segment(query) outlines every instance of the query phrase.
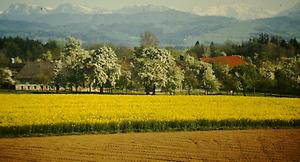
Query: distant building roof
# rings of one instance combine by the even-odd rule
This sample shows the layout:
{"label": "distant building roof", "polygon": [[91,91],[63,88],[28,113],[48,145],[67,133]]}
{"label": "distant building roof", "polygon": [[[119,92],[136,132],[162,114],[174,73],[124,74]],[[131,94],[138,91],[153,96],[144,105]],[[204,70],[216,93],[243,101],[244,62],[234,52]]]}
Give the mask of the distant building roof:
{"label": "distant building roof", "polygon": [[15,77],[15,79],[19,80],[20,81],[26,81],[31,82],[35,80],[33,79],[40,75],[48,76],[48,78],[51,78],[53,75],[53,70],[54,66],[53,63],[45,61],[37,61],[33,62],[29,62],[25,64],[25,65]]}
{"label": "distant building roof", "polygon": [[220,63],[218,64],[228,65],[230,67],[235,67],[241,65],[243,65],[247,63],[241,56],[220,56],[216,57],[206,57],[200,58],[201,61],[209,63]]}

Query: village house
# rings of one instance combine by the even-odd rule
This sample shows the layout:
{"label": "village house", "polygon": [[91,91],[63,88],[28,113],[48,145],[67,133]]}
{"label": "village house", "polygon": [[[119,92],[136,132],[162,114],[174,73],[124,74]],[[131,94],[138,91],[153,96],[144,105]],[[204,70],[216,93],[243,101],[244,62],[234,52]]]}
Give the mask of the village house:
{"label": "village house", "polygon": [[40,84],[33,84],[28,83],[24,84],[16,84],[15,87],[16,90],[38,90],[36,91],[41,90],[54,90],[54,88],[48,85]]}
{"label": "village house", "polygon": [[16,90],[54,90],[54,88],[49,85],[51,83],[51,79],[53,76],[53,70],[54,66],[53,63],[46,61],[35,61],[33,62],[28,62],[17,74],[14,79],[17,81],[15,87]]}

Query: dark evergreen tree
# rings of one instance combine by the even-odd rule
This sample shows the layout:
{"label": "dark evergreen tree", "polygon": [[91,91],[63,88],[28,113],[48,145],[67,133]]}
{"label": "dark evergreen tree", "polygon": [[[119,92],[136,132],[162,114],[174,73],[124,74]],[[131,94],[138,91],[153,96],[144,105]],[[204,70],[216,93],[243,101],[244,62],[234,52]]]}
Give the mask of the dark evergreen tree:
{"label": "dark evergreen tree", "polygon": [[217,56],[217,50],[214,44],[214,42],[211,42],[210,45],[210,55],[213,57]]}

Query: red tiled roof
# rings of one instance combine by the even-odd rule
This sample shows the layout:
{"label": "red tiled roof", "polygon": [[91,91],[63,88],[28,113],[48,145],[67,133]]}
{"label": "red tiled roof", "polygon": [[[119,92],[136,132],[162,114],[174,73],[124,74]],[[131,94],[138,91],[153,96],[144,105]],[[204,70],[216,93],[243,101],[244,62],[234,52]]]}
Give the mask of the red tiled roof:
{"label": "red tiled roof", "polygon": [[218,64],[228,65],[229,67],[233,67],[241,65],[248,63],[247,62],[243,60],[241,56],[219,56],[217,57],[206,57],[200,58],[201,61],[209,63],[220,63]]}

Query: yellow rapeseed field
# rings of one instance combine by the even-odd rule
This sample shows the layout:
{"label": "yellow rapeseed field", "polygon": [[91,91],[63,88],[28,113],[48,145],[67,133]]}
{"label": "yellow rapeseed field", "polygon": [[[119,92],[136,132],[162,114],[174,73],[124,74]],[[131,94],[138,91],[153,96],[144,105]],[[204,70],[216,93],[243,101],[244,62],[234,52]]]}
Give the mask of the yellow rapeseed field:
{"label": "yellow rapeseed field", "polygon": [[292,119],[300,119],[300,99],[282,98],[246,97],[216,96],[140,96],[118,95],[61,95],[44,95],[24,94],[20,95],[16,94],[0,94],[1,101],[0,108],[0,126],[7,126],[25,125],[40,124],[67,123],[101,123],[127,121],[133,121],[158,120],[158,121],[173,120],[217,119],[215,120],[230,119],[243,119],[243,118],[256,120],[273,119],[291,120]]}
{"label": "yellow rapeseed field", "polygon": [[160,122],[177,121],[214,120],[214,121],[229,120],[238,120],[245,119],[253,121],[273,120],[292,121],[300,119],[300,99],[294,98],[247,97],[227,96],[147,96],[117,95],[93,95],[89,94],[85,95],[81,94],[50,94],[40,95],[30,94],[0,94],[0,127],[3,128],[41,125],[70,124],[74,125],[79,124],[103,124],[128,122],[128,123],[137,121],[141,122],[154,121]]}

